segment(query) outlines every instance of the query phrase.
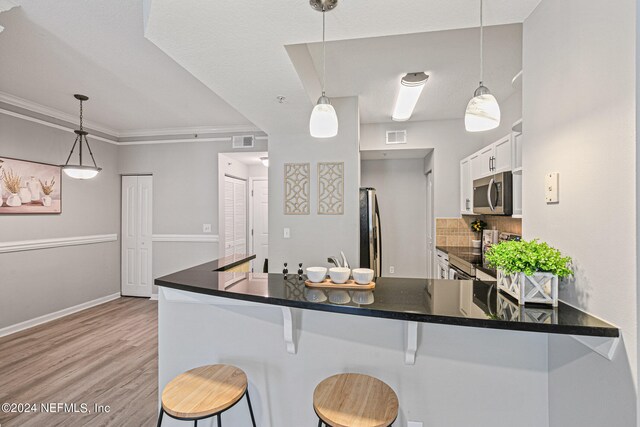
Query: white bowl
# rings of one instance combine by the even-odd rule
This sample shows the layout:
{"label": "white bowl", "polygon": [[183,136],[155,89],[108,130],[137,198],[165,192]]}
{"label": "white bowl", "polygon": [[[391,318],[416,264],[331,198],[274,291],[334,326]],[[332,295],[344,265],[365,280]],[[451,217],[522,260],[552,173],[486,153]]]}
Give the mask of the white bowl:
{"label": "white bowl", "polygon": [[362,285],[366,285],[370,283],[373,279],[374,275],[374,271],[372,269],[364,268],[357,268],[352,271],[355,282]]}
{"label": "white bowl", "polygon": [[329,274],[332,281],[337,284],[342,284],[346,282],[349,278],[351,273],[351,269],[344,267],[334,267],[329,269]]}
{"label": "white bowl", "polygon": [[313,302],[323,302],[327,300],[327,296],[326,296],[325,292],[320,289],[314,289],[306,288],[305,291],[305,297],[308,301]]}
{"label": "white bowl", "polygon": [[327,268],[323,267],[310,267],[306,268],[306,273],[309,280],[310,281],[315,283],[319,283],[321,282],[325,279],[327,271]]}

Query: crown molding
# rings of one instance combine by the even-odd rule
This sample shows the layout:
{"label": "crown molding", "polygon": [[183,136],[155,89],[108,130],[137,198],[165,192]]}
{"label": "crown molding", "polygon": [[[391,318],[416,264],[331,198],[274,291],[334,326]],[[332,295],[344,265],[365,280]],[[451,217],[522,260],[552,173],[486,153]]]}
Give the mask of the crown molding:
{"label": "crown molding", "polygon": [[[49,107],[0,91],[0,101],[32,112],[57,119],[65,122],[74,123],[78,120],[78,116],[69,114],[53,108]],[[87,128],[106,134],[115,138],[118,138],[118,131],[115,130],[88,120],[84,120]]]}
{"label": "crown molding", "polygon": [[[254,134],[257,140],[265,140],[269,138],[260,129],[252,125],[209,126],[153,129],[144,129],[128,131],[120,131],[85,120],[86,126],[90,130],[102,133],[105,137],[98,136],[94,133],[90,133],[90,138],[117,145],[127,146],[132,145],[160,144],[194,142],[226,142],[231,140],[230,134]],[[35,117],[22,112],[9,110],[5,108],[0,108],[0,113],[23,119],[61,130],[73,132],[75,128],[45,119],[50,118],[67,123],[75,123],[77,117],[49,107],[0,91],[0,102],[44,117]],[[172,135],[173,138],[161,139]],[[131,141],[125,139],[140,138]],[[217,137],[213,135],[226,135]]]}
{"label": "crown molding", "polygon": [[117,136],[122,139],[127,138],[150,137],[166,136],[189,135],[191,136],[196,135],[234,133],[240,133],[244,132],[249,133],[254,133],[263,132],[258,128],[251,125],[230,125],[228,126],[220,126],[186,127],[175,128],[155,129],[144,129],[119,132]]}

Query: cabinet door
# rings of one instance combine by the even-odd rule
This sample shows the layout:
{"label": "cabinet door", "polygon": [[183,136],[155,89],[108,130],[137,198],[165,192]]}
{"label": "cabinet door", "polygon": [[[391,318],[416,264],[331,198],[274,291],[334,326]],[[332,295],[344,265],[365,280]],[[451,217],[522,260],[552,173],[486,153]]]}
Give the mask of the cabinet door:
{"label": "cabinet door", "polygon": [[494,143],[494,148],[493,173],[497,173],[506,171],[510,171],[512,168],[512,143],[511,136],[509,135]]}
{"label": "cabinet door", "polygon": [[484,148],[478,152],[471,156],[471,170],[472,180],[478,179],[492,174],[493,159],[494,153],[494,145],[491,145]]}
{"label": "cabinet door", "polygon": [[460,162],[460,196],[461,194],[460,204],[461,214],[467,214],[472,213],[473,207],[472,195],[473,193],[472,189],[471,166],[471,162],[470,158],[466,158]]}

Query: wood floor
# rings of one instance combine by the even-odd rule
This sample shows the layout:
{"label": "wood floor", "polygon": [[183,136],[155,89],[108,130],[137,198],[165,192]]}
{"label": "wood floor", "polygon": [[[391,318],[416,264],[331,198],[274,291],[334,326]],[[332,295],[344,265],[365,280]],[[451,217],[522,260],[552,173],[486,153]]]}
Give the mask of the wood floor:
{"label": "wood floor", "polygon": [[[155,426],[158,405],[157,374],[157,302],[138,298],[120,298],[101,305],[0,339],[0,403],[37,403],[38,413],[7,413],[0,410],[0,427],[85,426]],[[77,404],[76,413],[63,412],[42,414],[40,403],[49,404]],[[94,413],[94,404],[110,406],[109,413]],[[80,413],[82,403],[86,404],[90,413]]]}

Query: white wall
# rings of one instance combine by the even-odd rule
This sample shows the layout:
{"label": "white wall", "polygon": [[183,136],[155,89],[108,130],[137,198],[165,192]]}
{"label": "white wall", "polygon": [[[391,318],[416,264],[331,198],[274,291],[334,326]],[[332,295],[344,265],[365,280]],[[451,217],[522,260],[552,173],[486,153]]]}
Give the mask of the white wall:
{"label": "white wall", "polygon": [[[339,132],[336,137],[324,140],[312,138],[309,134],[270,135],[269,156],[270,161],[269,176],[269,272],[282,272],[284,262],[289,262],[289,269],[301,261],[305,267],[315,265],[327,265],[326,260],[328,256],[339,255],[339,251],[343,250],[351,264],[358,265],[359,225],[359,197],[360,163],[358,147],[359,122],[357,98],[331,99],[339,118]],[[317,215],[318,186],[317,175],[317,162],[344,161],[344,215]],[[310,163],[311,180],[310,187],[310,215],[284,215],[284,163],[306,163]],[[283,239],[283,227],[290,227],[291,239]]]}
{"label": "white wall", "polygon": [[[360,144],[361,150],[381,150],[433,148],[434,176],[434,205],[435,217],[460,217],[459,197],[460,187],[460,160],[486,145],[481,135],[466,132],[462,118],[457,120],[430,121],[376,124],[365,124],[361,126],[361,137]],[[407,129],[407,144],[398,146],[385,145],[386,130],[400,130]]]}
{"label": "white wall", "polygon": [[[232,152],[231,142],[194,142],[192,143],[157,144],[147,144],[118,147],[119,169],[122,174],[153,173],[154,183],[153,234],[202,234],[202,224],[212,224],[212,235],[218,235],[218,184],[219,178],[218,153]],[[154,242],[153,277],[155,278],[218,258],[218,242]],[[257,140],[254,151],[266,151],[267,141]],[[157,289],[154,284],[154,294]]]}
{"label": "white wall", "polygon": [[[0,328],[12,325],[105,296],[120,292],[120,241],[105,243],[0,254]],[[118,175],[116,146],[92,139],[90,134],[89,140],[97,162],[104,169],[96,178],[88,181],[74,180],[62,175],[62,215],[3,215],[0,219],[0,242],[6,242],[37,239],[72,237],[102,234],[120,234],[120,180]],[[0,114],[0,156],[57,164],[65,162],[75,138],[75,134],[17,118]]]}
{"label": "white wall", "polygon": [[[424,168],[425,162],[424,158],[412,159],[382,160],[362,160],[361,165],[361,186],[375,188],[380,208],[383,249],[382,262],[383,276],[410,277],[425,278],[427,273],[427,220],[427,188]],[[390,274],[390,266],[394,266],[394,274]]]}
{"label": "white wall", "polygon": [[[636,426],[637,319],[636,236],[636,127],[636,66],[635,62],[636,4],[633,0],[610,2],[594,0],[544,0],[524,23],[523,75],[523,114],[524,118],[523,161],[524,176],[523,195],[523,229],[525,238],[541,238],[574,258],[575,280],[561,286],[561,299],[618,325],[622,330],[624,341],[614,361],[610,362],[575,343],[552,335],[549,341],[549,398],[551,426]],[[560,172],[560,204],[546,205],[543,194],[544,174],[553,171]]]}

